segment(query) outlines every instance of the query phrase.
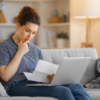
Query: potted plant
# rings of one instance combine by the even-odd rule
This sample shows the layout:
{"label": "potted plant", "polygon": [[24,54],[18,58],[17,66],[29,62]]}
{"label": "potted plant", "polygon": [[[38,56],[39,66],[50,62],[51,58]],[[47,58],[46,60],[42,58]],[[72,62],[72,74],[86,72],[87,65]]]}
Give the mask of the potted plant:
{"label": "potted plant", "polygon": [[68,47],[68,41],[69,37],[68,37],[67,33],[61,32],[62,33],[57,33],[56,37],[57,47],[60,48]]}

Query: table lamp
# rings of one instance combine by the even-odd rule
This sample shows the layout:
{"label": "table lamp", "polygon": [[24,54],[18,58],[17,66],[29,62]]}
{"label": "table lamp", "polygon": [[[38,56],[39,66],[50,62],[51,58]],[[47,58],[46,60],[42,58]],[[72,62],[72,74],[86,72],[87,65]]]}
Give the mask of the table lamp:
{"label": "table lamp", "polygon": [[93,47],[93,43],[90,43],[89,40],[89,19],[100,18],[100,0],[72,0],[72,15],[74,18],[81,19],[86,19],[86,42],[81,44],[81,47]]}

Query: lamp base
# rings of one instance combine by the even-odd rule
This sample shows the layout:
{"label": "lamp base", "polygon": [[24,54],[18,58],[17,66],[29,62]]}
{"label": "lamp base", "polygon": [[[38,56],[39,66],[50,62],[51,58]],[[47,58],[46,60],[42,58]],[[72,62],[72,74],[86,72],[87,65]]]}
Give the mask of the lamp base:
{"label": "lamp base", "polygon": [[86,48],[93,47],[93,43],[81,43],[81,48]]}

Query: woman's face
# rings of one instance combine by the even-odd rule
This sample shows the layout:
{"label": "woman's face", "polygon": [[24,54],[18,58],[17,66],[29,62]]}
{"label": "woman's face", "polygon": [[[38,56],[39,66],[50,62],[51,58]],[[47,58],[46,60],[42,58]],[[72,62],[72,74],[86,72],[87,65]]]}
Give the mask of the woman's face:
{"label": "woman's face", "polygon": [[22,26],[21,27],[19,23],[18,22],[16,26],[17,30],[17,34],[20,41],[22,40],[23,43],[27,41],[30,41],[35,35],[38,29],[38,25],[36,24],[30,23],[32,22],[27,22],[27,24]]}

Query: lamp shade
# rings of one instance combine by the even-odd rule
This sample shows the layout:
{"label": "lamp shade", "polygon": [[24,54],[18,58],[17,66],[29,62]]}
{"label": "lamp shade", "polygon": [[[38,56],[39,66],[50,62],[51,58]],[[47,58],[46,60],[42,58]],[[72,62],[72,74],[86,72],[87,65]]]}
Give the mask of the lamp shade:
{"label": "lamp shade", "polygon": [[100,0],[72,0],[72,16],[75,18],[87,18],[85,17],[91,18],[95,18],[100,17]]}

